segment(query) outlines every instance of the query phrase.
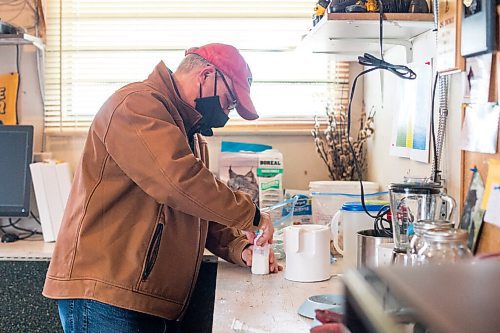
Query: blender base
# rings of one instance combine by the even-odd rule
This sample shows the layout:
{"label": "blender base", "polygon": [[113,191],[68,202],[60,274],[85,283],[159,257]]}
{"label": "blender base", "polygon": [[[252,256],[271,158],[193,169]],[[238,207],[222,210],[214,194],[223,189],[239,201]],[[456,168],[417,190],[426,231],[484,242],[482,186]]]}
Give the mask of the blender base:
{"label": "blender base", "polygon": [[406,251],[404,252],[394,249],[392,254],[391,263],[393,265],[407,266],[411,266],[410,257],[408,253]]}

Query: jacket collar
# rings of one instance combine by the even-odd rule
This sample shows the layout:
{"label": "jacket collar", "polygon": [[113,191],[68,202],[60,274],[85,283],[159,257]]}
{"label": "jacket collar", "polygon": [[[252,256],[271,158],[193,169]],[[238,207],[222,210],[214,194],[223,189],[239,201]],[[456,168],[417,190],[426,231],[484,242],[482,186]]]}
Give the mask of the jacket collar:
{"label": "jacket collar", "polygon": [[163,61],[161,61],[156,66],[153,71],[145,81],[149,84],[157,89],[168,97],[170,101],[174,104],[183,120],[186,133],[193,132],[193,129],[201,119],[202,115],[198,112],[190,105],[181,99],[170,70],[167,67]]}

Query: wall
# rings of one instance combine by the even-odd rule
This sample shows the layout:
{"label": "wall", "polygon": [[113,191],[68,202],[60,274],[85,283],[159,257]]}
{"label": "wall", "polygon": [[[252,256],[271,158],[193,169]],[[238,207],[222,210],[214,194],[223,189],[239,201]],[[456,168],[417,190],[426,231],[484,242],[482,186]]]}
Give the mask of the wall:
{"label": "wall", "polygon": [[[384,73],[384,106],[380,108],[380,76],[378,71],[365,76],[364,87],[365,106],[368,111],[372,105],[377,106],[377,114],[375,118],[376,133],[373,139],[369,141],[368,159],[369,163],[368,179],[384,185],[401,180],[404,175],[408,174],[425,176],[430,175],[431,165],[389,156],[390,132],[392,125],[392,117],[395,113],[391,92],[398,81],[391,73]],[[284,183],[287,188],[305,189],[310,180],[328,179],[327,169],[316,153],[311,137],[307,135],[284,136],[271,135],[267,136],[238,136],[214,137],[209,139],[212,158],[212,169],[217,170],[216,153],[220,148],[220,141],[225,140],[244,141],[269,144],[283,152],[285,163]],[[21,58],[21,84],[20,119],[22,123],[35,125],[35,150],[40,151],[42,147],[43,113],[36,72],[36,55],[34,46],[24,46]],[[458,142],[460,126],[461,74],[452,75],[451,83],[449,126],[442,162],[443,175],[448,181],[448,190],[455,198],[459,198],[460,170],[460,152],[458,148]],[[55,158],[68,161],[73,167],[77,164],[84,141],[84,136],[47,137],[46,150],[53,152]],[[414,46],[414,60],[421,59],[434,55],[434,39],[432,31],[416,39]],[[0,46],[0,72],[7,72],[15,70],[15,47]],[[404,52],[396,47],[386,53],[386,60],[396,63],[405,63]],[[17,24],[30,26],[31,13],[27,13],[18,18]],[[362,94],[363,84],[359,83],[357,94]],[[6,6],[0,6],[1,13]]]}
{"label": "wall", "polygon": [[[384,99],[382,104],[380,90],[380,74],[378,70],[367,75],[365,79],[365,103],[368,110],[374,104],[378,110],[375,119],[375,136],[369,145],[368,161],[370,166],[368,174],[368,178],[384,185],[394,182],[401,182],[406,175],[429,177],[431,173],[431,164],[423,163],[389,155],[389,151],[393,117],[397,112],[394,101],[399,97],[393,95],[396,85],[401,83],[399,78],[388,72],[383,72]],[[447,190],[457,201],[460,197],[460,151],[458,147],[461,119],[462,74],[455,74],[450,77],[449,111],[447,131],[441,164],[441,170],[443,170],[443,176],[447,181]],[[429,32],[420,36],[414,41],[413,54],[414,61],[423,61],[435,55],[435,41],[433,32]],[[404,50],[400,47],[395,47],[386,53],[385,58],[388,62],[396,64],[405,64],[406,62]]]}
{"label": "wall", "polygon": [[[208,138],[211,160],[210,169],[216,173],[218,169],[218,153],[220,149],[222,141],[235,141],[265,144],[269,145],[283,153],[285,172],[284,170],[283,181],[285,188],[294,189],[302,189],[307,190],[309,182],[315,180],[329,180],[327,168],[316,152],[315,146],[311,135],[307,133],[299,135],[284,135],[277,133],[269,133],[261,135],[217,135]],[[67,161],[74,168],[79,161],[81,152],[85,141],[85,136],[80,134],[72,136],[51,136],[47,137],[47,151],[52,152],[55,159]],[[362,100],[363,96],[363,78],[358,79],[358,88],[356,92],[356,97],[353,101],[353,125],[359,122],[361,108],[363,104]],[[357,73],[363,69],[359,64],[351,64],[351,70],[350,81],[352,81]],[[356,137],[358,130],[357,126],[352,125],[352,136]]]}
{"label": "wall", "polygon": [[[37,73],[37,57],[36,48],[31,45],[20,45],[20,60],[19,64],[21,81],[20,82],[18,109],[18,121],[22,124],[30,124],[35,127],[34,150],[39,152],[42,147],[43,117],[43,109]],[[16,72],[16,46],[0,46],[0,73],[5,73]]]}
{"label": "wall", "polygon": [[[29,124],[34,126],[34,151],[41,151],[42,147],[43,119],[43,106],[39,82],[37,74],[37,52],[35,47],[31,45],[19,45],[20,60],[19,64],[20,80],[20,84],[18,106],[18,120],[20,124]],[[17,71],[16,60],[16,46],[8,45],[2,45],[0,48],[0,73],[8,73]],[[29,27],[34,26],[34,17],[32,11],[28,7],[12,22],[18,26]],[[12,7],[8,5],[0,5],[0,17],[6,20],[17,15],[18,8]],[[39,226],[35,223],[33,219],[22,219],[18,226],[33,229],[39,229]],[[31,209],[37,213],[34,197],[32,194]],[[0,219],[0,223],[3,225],[7,224],[5,220]]]}
{"label": "wall", "polygon": [[[40,151],[42,147],[43,119],[43,106],[41,98],[40,87],[37,72],[37,55],[36,48],[31,45],[19,45],[20,57],[20,61],[19,65],[21,82],[20,83],[18,107],[18,119],[20,123],[34,125],[35,129],[34,148],[35,151]],[[0,18],[21,27],[33,27],[35,21],[33,11],[27,6],[23,7],[23,5],[15,6],[5,4],[0,6]],[[16,72],[16,46],[0,46],[0,73]],[[32,28],[27,31],[33,35],[34,31]],[[20,8],[24,8],[23,12],[19,12]],[[14,21],[8,19],[15,17]]]}
{"label": "wall", "polygon": [[[272,146],[282,152],[284,157],[285,170],[284,175],[284,184],[286,188],[301,189],[307,189],[310,180],[324,180],[328,179],[328,172],[326,167],[317,155],[311,135],[292,135],[288,136],[272,135],[263,135],[261,136],[216,136],[208,138],[211,161],[211,171],[218,171],[218,152],[220,151],[221,141],[237,141],[266,144]],[[67,136],[63,137],[47,137],[47,149],[53,153],[54,158],[68,161],[72,167],[76,166],[79,160],[85,138],[84,136]]]}

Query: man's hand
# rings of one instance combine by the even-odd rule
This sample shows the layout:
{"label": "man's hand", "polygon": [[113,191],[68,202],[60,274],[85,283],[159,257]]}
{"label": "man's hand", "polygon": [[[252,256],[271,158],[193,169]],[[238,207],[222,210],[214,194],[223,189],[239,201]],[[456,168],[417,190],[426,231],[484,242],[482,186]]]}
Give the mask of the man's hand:
{"label": "man's hand", "polygon": [[[275,258],[273,250],[269,251],[269,269],[270,273],[276,273],[283,270],[283,267],[277,263],[276,259]],[[253,245],[250,245],[250,246],[244,249],[241,256],[242,256],[243,261],[245,262],[247,266],[251,267],[252,263]]]}
{"label": "man's hand", "polygon": [[[274,228],[269,213],[261,212],[260,222],[258,228],[260,230],[262,230],[262,234],[257,241],[257,245],[261,246],[266,243],[272,243],[274,231]],[[245,234],[250,242],[253,244],[255,237],[255,233],[246,231]]]}

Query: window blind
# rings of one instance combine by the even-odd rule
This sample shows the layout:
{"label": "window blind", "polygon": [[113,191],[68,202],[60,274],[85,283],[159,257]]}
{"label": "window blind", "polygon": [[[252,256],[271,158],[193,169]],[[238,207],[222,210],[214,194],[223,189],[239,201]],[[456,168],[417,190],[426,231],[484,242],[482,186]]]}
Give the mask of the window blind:
{"label": "window blind", "polygon": [[47,24],[45,70],[45,123],[47,131],[68,131],[87,128],[102,104],[115,90],[128,83],[145,79],[159,61],[163,60],[170,69],[174,70],[183,57],[185,49],[213,42],[219,42],[231,44],[239,48],[252,69],[253,74],[252,97],[262,120],[283,121],[293,119],[311,119],[315,115],[324,115],[326,102],[346,103],[349,70],[347,63],[337,63],[329,55],[295,51],[302,35],[311,27],[311,14],[315,1],[284,0],[266,1],[240,1],[218,0],[214,1],[118,0],[55,0],[47,2],[46,20]]}

